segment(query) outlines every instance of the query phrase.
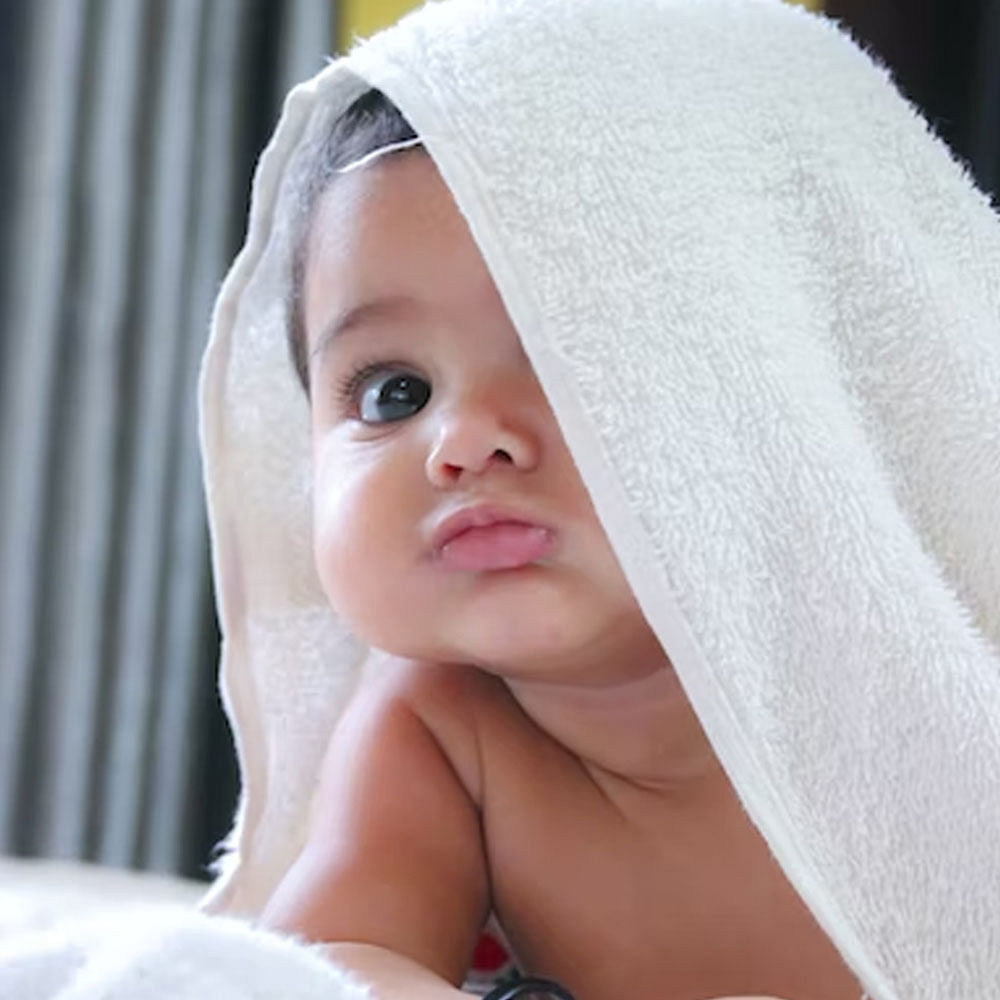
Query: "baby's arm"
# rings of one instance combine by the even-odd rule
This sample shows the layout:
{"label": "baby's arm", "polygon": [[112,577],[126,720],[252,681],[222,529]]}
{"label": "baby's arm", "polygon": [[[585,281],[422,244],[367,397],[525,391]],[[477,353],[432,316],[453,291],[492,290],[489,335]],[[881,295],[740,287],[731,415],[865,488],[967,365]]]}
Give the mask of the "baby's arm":
{"label": "baby's arm", "polygon": [[378,997],[445,998],[465,996],[451,986],[462,982],[488,909],[488,887],[477,809],[438,741],[417,710],[411,668],[394,662],[387,677],[360,692],[346,711],[332,739],[322,770],[307,844],[266,908],[264,924],[332,945],[330,955],[378,987]]}

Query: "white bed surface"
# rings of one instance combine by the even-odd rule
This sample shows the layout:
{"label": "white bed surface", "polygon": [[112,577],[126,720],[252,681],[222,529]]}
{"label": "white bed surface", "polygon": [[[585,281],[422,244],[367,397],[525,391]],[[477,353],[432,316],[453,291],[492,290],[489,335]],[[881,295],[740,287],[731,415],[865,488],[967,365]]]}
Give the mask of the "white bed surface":
{"label": "white bed surface", "polygon": [[15,933],[53,928],[68,921],[78,922],[83,918],[125,904],[143,904],[193,907],[207,888],[206,884],[172,876],[124,870],[80,862],[0,858],[0,941]]}

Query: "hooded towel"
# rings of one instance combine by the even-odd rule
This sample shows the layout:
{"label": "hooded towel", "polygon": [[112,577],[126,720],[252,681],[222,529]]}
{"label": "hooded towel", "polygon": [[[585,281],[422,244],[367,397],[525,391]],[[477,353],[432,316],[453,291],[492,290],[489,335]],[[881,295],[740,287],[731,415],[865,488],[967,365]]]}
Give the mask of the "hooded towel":
{"label": "hooded towel", "polygon": [[208,905],[249,915],[260,910],[303,842],[309,802],[329,733],[371,656],[327,606],[311,563],[308,406],[288,358],[286,327],[294,220],[309,165],[337,116],[368,87],[381,88],[416,128],[472,231],[642,610],[663,645],[735,790],[788,878],[875,1000],[995,1000],[1000,984],[1000,377],[1000,225],[987,200],[878,67],[831,22],[772,0],[453,0],[429,5],[358,47],[292,93],[256,176],[247,242],[221,290],[202,378],[202,431],[223,646],[222,685],[239,752],[244,787],[229,856]]}

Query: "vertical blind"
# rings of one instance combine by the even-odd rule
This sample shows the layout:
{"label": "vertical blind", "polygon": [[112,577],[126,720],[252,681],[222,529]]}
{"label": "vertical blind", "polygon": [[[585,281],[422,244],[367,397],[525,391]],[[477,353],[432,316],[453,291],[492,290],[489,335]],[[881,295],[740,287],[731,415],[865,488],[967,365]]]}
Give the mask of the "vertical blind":
{"label": "vertical blind", "polygon": [[2,323],[0,406],[0,851],[194,872],[232,810],[232,760],[214,692],[217,653],[196,431],[196,378],[216,289],[242,236],[251,166],[276,119],[282,95],[291,83],[316,71],[331,48],[335,10],[327,0],[270,3],[236,0],[50,0],[1,15],[6,47],[23,54],[3,97],[5,134]]}

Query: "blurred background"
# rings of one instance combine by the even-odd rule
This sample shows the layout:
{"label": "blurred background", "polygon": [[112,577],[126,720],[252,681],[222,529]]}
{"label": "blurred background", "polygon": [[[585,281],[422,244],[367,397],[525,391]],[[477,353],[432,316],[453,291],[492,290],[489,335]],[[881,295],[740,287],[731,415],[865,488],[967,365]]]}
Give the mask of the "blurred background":
{"label": "blurred background", "polygon": [[[416,3],[396,0],[6,0],[0,4],[0,671],[0,854],[83,860],[203,878],[213,844],[227,832],[238,792],[234,755],[215,687],[218,647],[197,441],[196,380],[214,296],[242,238],[253,166],[273,127],[286,89],[322,68],[325,57],[390,22]],[[829,0],[803,4],[842,21],[896,73],[898,83],[989,192],[1000,192],[1000,0]]]}

